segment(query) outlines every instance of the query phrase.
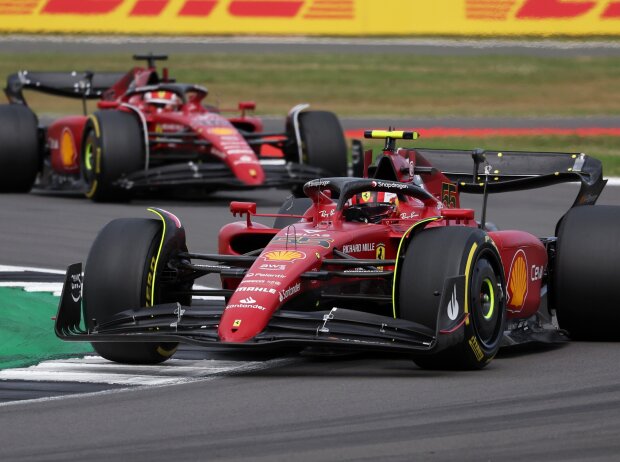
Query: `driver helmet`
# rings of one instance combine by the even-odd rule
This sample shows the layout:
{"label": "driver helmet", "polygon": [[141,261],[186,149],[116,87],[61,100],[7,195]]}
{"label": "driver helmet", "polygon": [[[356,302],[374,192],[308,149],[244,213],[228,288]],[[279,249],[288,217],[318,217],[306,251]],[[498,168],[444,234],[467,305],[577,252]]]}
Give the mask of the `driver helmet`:
{"label": "driver helmet", "polygon": [[347,202],[347,206],[357,206],[345,210],[345,219],[352,221],[360,221],[368,223],[378,223],[383,219],[389,218],[395,215],[398,211],[399,202],[397,194],[383,191],[365,191],[350,198]]}
{"label": "driver helmet", "polygon": [[366,204],[387,203],[391,203],[397,206],[398,204],[398,195],[395,193],[380,191],[366,191],[356,195],[351,198],[351,204],[355,205]]}
{"label": "driver helmet", "polygon": [[149,91],[144,94],[144,99],[145,103],[152,105],[159,109],[175,110],[179,108],[181,104],[181,100],[178,95],[173,92],[167,91]]}

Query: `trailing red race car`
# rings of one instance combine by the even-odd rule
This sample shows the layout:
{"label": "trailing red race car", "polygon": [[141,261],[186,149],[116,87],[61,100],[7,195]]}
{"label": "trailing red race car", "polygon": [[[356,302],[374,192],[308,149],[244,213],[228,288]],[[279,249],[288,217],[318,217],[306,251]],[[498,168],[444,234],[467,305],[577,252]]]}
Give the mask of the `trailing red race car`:
{"label": "trailing red race car", "polygon": [[[365,136],[386,139],[384,151],[371,167],[372,152],[365,152],[364,178],[329,177],[310,181],[303,187],[308,198],[291,198],[282,207],[272,227],[254,222],[256,203],[231,202],[231,211],[246,218],[223,227],[218,237],[219,254],[197,254],[187,250],[182,222],[170,212],[151,208],[157,219],[116,219],[102,229],[91,248],[83,276],[81,263],[69,267],[56,322],[56,334],[66,341],[91,341],[96,351],[109,360],[130,363],[156,363],[166,360],[180,343],[237,348],[309,346],[349,349],[383,350],[410,354],[421,368],[480,369],[490,362],[501,346],[532,342],[557,343],[572,338],[617,338],[619,316],[612,301],[620,299],[620,287],[615,277],[620,250],[616,240],[620,226],[620,207],[593,206],[605,184],[600,162],[583,154],[415,149],[395,149],[395,138],[416,139],[416,132],[372,131]],[[519,230],[499,230],[474,218],[474,210],[460,208],[460,192],[487,194],[549,185],[576,180],[582,184],[574,205],[558,223],[556,236],[540,238]],[[221,290],[193,290],[193,283],[198,277],[214,273],[221,277]],[[223,296],[224,304],[195,300],[196,295]],[[87,330],[79,327],[83,317]]]}
{"label": "trailing red race car", "polygon": [[[94,201],[128,200],[135,191],[175,188],[209,191],[222,186],[226,188],[284,187],[299,191],[309,179],[329,175],[347,175],[347,146],[339,121],[332,112],[306,110],[307,104],[290,109],[283,132],[265,133],[261,119],[246,114],[255,107],[253,102],[239,102],[240,116],[224,118],[217,108],[202,104],[208,89],[197,85],[177,83],[168,77],[167,68],[159,75],[154,62],[167,56],[144,55],[133,58],[147,61],[147,67],[136,67],[127,73],[21,72],[9,76],[5,92],[11,104],[0,107],[0,191],[29,191],[35,182],[37,188],[55,191],[82,191]],[[39,127],[37,117],[27,105],[22,92],[23,88],[84,100],[84,115],[59,118],[46,127]],[[90,99],[98,99],[98,111],[87,117],[85,102]]]}

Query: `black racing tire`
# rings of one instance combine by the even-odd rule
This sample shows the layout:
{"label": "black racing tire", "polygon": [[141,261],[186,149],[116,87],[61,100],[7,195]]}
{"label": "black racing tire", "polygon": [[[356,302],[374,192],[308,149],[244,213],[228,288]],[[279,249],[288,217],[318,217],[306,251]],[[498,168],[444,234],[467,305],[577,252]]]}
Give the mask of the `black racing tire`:
{"label": "black racing tire", "polygon": [[86,196],[96,202],[123,202],[131,199],[130,191],[116,186],[115,182],[127,175],[143,168],[145,159],[145,149],[142,129],[137,117],[132,114],[119,111],[110,110],[95,112],[89,119],[85,127],[82,146],[81,167],[82,175],[87,187]]}
{"label": "black racing tire", "polygon": [[[150,285],[153,280],[153,273],[151,268],[155,266],[161,240],[162,226],[158,220],[148,219],[126,218],[111,221],[100,231],[93,244],[89,253],[84,272],[83,299],[83,307],[86,326],[90,329],[121,311],[143,307],[147,311],[150,297],[154,304],[178,301],[185,305],[189,304],[190,300],[171,299],[167,292],[181,288],[157,282],[161,279],[161,270],[155,274],[155,288]],[[116,362],[131,364],[157,364],[166,360],[176,351],[177,343],[139,343],[93,342],[92,345],[96,352],[104,358]],[[161,254],[157,267],[162,268],[171,256]]]}
{"label": "black racing tire", "polygon": [[620,206],[596,206],[586,205],[573,208],[565,214],[558,226],[555,262],[553,267],[551,288],[553,305],[556,309],[559,326],[569,332],[571,338],[578,340],[620,340],[620,312],[617,308],[617,304],[620,299],[620,285],[618,281],[618,262],[620,262]]}
{"label": "black racing tire", "polygon": [[415,235],[407,248],[402,265],[398,270],[397,306],[400,318],[419,323],[431,329],[436,330],[437,316],[446,279],[466,274],[466,293],[463,298],[468,297],[469,319],[463,326],[465,335],[461,342],[442,351],[414,357],[414,362],[420,367],[427,369],[471,370],[484,368],[494,357],[499,349],[503,333],[506,313],[504,296],[505,281],[500,255],[483,230],[467,227],[438,227],[424,230]]}
{"label": "black racing tire", "polygon": [[24,105],[10,104],[8,105],[0,105],[0,192],[28,192],[32,188],[40,166],[40,161],[38,133],[38,119],[31,109]]}
{"label": "black racing tire", "polygon": [[331,176],[347,176],[348,165],[347,161],[348,149],[343,130],[338,118],[334,113],[326,111],[307,111],[299,114],[300,137],[302,142],[302,163],[323,169]]}
{"label": "black racing tire", "polygon": [[[282,214],[303,215],[312,204],[312,200],[306,197],[300,198],[290,196],[281,206],[277,213]],[[275,217],[273,228],[278,229],[282,229],[288,226],[296,223],[300,221],[300,218],[292,217]]]}

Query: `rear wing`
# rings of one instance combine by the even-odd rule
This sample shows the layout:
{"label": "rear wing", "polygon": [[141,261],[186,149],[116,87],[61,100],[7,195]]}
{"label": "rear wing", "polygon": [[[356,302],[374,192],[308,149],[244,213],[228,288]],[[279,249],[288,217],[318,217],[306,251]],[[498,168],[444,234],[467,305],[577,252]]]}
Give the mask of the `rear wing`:
{"label": "rear wing", "polygon": [[9,101],[14,104],[26,104],[22,91],[24,88],[59,96],[83,99],[99,99],[103,93],[127,75],[121,72],[105,72],[95,73],[87,71],[81,72],[32,72],[24,70],[8,76],[5,93]]}
{"label": "rear wing", "polygon": [[607,181],[603,179],[601,161],[581,153],[574,153],[478,150],[474,151],[460,150],[416,148],[416,172],[423,174],[439,171],[451,181],[458,185],[459,191],[467,193],[484,193],[485,189],[489,193],[496,193],[537,188],[567,182],[580,182],[581,188],[573,205],[591,205],[596,202]]}

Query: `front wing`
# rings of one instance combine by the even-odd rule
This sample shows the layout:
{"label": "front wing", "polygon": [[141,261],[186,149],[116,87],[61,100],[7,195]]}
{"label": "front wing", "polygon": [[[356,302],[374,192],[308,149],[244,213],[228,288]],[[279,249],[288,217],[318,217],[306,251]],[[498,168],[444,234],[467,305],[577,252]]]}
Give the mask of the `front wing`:
{"label": "front wing", "polygon": [[[237,179],[226,165],[214,162],[202,163],[187,162],[152,168],[135,172],[118,180],[117,184],[120,188],[133,191],[166,190],[193,186],[214,189],[219,186],[224,186],[227,190],[234,189],[246,189],[275,187],[280,188],[302,187],[305,183],[313,179],[331,175],[319,168],[301,164],[287,162],[282,159],[261,160],[261,165],[265,173],[265,181],[259,186],[247,186]],[[77,177],[55,174],[48,168],[46,173],[40,176],[33,189],[43,192],[66,193],[86,193],[87,185],[81,178]]]}
{"label": "front wing", "polygon": [[281,310],[274,314],[266,329],[250,341],[243,343],[224,343],[219,340],[217,330],[223,307],[184,306],[177,303],[162,304],[146,308],[125,310],[96,325],[91,331],[80,327],[82,321],[81,290],[82,264],[74,264],[68,268],[55,325],[56,336],[66,341],[111,342],[178,342],[206,347],[246,348],[304,346],[419,353],[428,353],[442,350],[462,340],[462,329],[458,329],[465,319],[458,319],[451,325],[446,325],[446,317],[439,316],[438,327],[435,331],[414,322],[363,312],[333,307],[330,311],[287,311]]}
{"label": "front wing", "polygon": [[131,190],[166,189],[182,186],[224,186],[228,189],[244,189],[260,187],[291,187],[297,185],[301,186],[312,179],[328,176],[330,175],[322,169],[302,164],[287,162],[283,159],[272,159],[259,161],[265,173],[265,180],[260,186],[248,186],[239,181],[227,166],[221,163],[211,162],[202,163],[188,162],[168,165],[135,172],[130,174],[118,181],[118,186],[124,189]]}

